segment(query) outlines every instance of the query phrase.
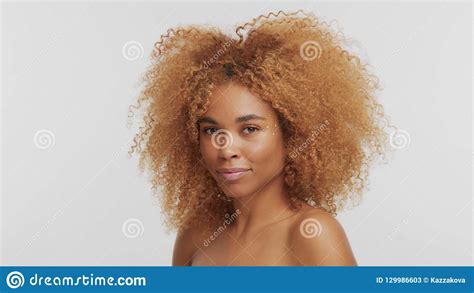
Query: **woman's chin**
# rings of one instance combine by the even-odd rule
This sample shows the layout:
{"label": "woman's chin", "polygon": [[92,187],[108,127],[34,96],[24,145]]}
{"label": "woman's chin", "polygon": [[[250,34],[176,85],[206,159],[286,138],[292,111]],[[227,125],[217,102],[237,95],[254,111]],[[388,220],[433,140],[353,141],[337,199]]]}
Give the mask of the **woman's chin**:
{"label": "woman's chin", "polygon": [[243,198],[249,195],[249,193],[248,192],[241,189],[242,188],[230,187],[226,186],[222,188],[227,197],[232,198],[238,199],[239,198]]}

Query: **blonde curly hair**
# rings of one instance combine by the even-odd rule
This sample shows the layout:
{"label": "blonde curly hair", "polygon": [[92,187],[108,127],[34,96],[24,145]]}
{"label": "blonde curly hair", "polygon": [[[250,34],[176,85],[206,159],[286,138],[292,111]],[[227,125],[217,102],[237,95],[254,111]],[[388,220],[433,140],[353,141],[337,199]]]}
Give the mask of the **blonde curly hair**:
{"label": "blonde curly hair", "polygon": [[260,16],[236,28],[236,36],[229,36],[215,28],[194,25],[169,29],[156,44],[151,56],[152,64],[143,76],[143,88],[136,105],[131,106],[132,117],[136,110],[143,110],[143,124],[134,138],[129,154],[138,153],[140,168],[151,170],[152,191],[160,198],[168,229],[181,229],[193,225],[210,228],[222,222],[228,214],[234,212],[233,202],[226,197],[202,162],[199,145],[199,119],[207,110],[209,97],[216,86],[230,80],[245,86],[254,94],[269,103],[278,114],[284,137],[284,144],[288,152],[284,169],[285,185],[293,209],[301,208],[300,200],[310,200],[334,215],[346,206],[347,199],[360,199],[363,190],[367,184],[369,167],[380,154],[384,156],[390,147],[385,127],[390,125],[382,107],[377,101],[375,92],[380,89],[377,77],[370,73],[366,64],[343,48],[347,40],[311,13],[300,11],[292,13],[278,12]]}

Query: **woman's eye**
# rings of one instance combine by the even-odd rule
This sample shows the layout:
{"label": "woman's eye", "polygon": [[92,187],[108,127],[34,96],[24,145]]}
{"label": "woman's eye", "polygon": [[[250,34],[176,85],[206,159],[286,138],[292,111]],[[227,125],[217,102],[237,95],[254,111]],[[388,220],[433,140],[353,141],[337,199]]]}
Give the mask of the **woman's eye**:
{"label": "woman's eye", "polygon": [[255,127],[247,127],[245,128],[244,129],[244,133],[247,129],[248,131],[245,133],[249,134],[253,133],[259,130]]}
{"label": "woman's eye", "polygon": [[[212,135],[216,130],[217,132],[217,128],[205,128],[207,129],[203,129],[203,132],[207,134]],[[212,131],[209,131],[210,130]]]}
{"label": "woman's eye", "polygon": [[[259,130],[258,128],[254,127],[245,127],[243,131],[246,134],[251,134]],[[219,130],[216,128],[206,128],[202,130],[205,134],[211,135],[215,133],[215,132]]]}

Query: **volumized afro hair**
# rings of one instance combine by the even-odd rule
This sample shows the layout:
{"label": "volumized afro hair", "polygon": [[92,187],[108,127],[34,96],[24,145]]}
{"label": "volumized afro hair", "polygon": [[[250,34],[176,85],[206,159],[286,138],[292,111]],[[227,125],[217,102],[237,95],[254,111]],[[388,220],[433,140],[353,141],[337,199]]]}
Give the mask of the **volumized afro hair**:
{"label": "volumized afro hair", "polygon": [[152,63],[143,77],[143,88],[136,105],[131,106],[132,115],[135,110],[143,110],[144,125],[139,129],[129,153],[139,153],[141,170],[148,169],[151,175],[152,190],[160,199],[168,228],[179,229],[194,225],[211,229],[225,220],[234,210],[232,201],[227,198],[203,164],[199,148],[199,128],[197,121],[206,112],[209,105],[208,99],[216,85],[231,80],[245,86],[255,95],[268,102],[279,115],[287,153],[285,169],[285,186],[290,196],[291,207],[297,209],[301,207],[298,200],[310,200],[335,216],[349,201],[358,203],[367,184],[369,166],[380,156],[384,157],[390,146],[385,128],[390,125],[382,107],[377,101],[375,94],[380,88],[377,77],[370,73],[366,64],[345,49],[346,39],[312,14],[299,11],[292,13],[279,12],[262,15],[236,28],[236,35],[226,35],[216,28],[196,25],[169,29],[156,44],[151,56]]}

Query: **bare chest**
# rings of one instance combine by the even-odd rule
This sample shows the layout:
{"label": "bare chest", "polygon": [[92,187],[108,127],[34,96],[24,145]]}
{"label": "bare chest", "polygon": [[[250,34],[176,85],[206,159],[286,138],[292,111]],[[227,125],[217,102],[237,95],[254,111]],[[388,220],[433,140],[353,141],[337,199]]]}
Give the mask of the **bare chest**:
{"label": "bare chest", "polygon": [[288,236],[286,232],[274,229],[243,239],[237,239],[226,233],[219,235],[216,239],[211,242],[204,242],[196,252],[193,258],[192,265],[195,266],[286,266],[297,265],[293,255],[289,246]]}

